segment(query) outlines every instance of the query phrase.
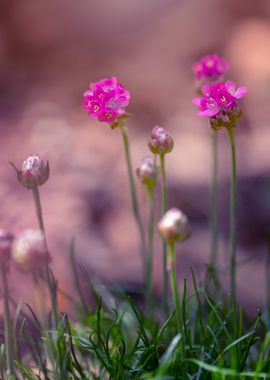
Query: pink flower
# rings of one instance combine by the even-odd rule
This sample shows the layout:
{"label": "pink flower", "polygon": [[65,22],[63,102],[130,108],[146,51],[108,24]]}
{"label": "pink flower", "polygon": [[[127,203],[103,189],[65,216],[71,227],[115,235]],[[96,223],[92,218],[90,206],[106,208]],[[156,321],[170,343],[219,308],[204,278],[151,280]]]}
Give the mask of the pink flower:
{"label": "pink flower", "polygon": [[199,107],[198,115],[213,118],[228,117],[236,111],[239,110],[238,107],[237,100],[244,96],[248,89],[244,86],[237,88],[234,82],[230,81],[226,81],[225,83],[217,82],[211,85],[207,85],[207,84],[202,87],[202,96],[193,98],[193,103]]}
{"label": "pink flower", "polygon": [[117,79],[115,76],[111,78],[101,79],[100,81],[91,83],[89,84],[90,90],[86,91],[84,94],[83,108],[88,111],[89,116],[96,118],[100,121],[109,123],[114,122],[117,118],[119,116],[126,114],[125,107],[127,107],[129,103],[130,98],[130,94]]}
{"label": "pink flower", "polygon": [[207,81],[213,81],[221,79],[227,72],[229,68],[229,65],[227,61],[216,54],[212,54],[214,55],[206,55],[200,58],[193,66],[193,72],[195,75],[197,80],[202,81],[200,80]]}

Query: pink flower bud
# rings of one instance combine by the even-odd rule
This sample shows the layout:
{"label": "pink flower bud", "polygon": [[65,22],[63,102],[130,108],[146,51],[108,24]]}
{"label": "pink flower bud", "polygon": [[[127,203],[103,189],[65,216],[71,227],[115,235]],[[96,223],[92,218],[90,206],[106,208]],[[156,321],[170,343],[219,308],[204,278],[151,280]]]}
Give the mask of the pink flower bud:
{"label": "pink flower bud", "polygon": [[155,126],[152,130],[151,134],[150,135],[150,140],[148,144],[148,146],[152,153],[157,154],[165,154],[171,152],[173,148],[174,144],[173,139],[165,128],[159,126]]}
{"label": "pink flower bud", "polygon": [[0,229],[0,265],[2,265],[9,261],[11,254],[11,245],[14,238],[13,235],[8,232],[4,230]]}
{"label": "pink flower bud", "polygon": [[189,223],[187,217],[183,212],[176,208],[172,208],[164,214],[158,225],[158,229],[161,236],[164,240],[168,242],[179,241],[183,241],[187,239],[190,235],[190,228]]}
{"label": "pink flower bud", "polygon": [[49,176],[49,164],[47,160],[46,164],[38,155],[30,155],[23,163],[20,171],[17,171],[19,182],[24,186],[30,189],[43,184],[48,180]]}
{"label": "pink flower bud", "polygon": [[158,168],[156,164],[155,160],[153,156],[147,156],[142,159],[142,163],[141,164],[136,170],[137,176],[141,183],[145,185],[150,187],[154,187],[155,186],[158,173]]}
{"label": "pink flower bud", "polygon": [[50,257],[46,244],[44,234],[40,230],[30,229],[26,229],[19,234],[13,241],[11,254],[14,262],[19,269],[24,272],[28,272],[42,269],[43,266],[49,263]]}

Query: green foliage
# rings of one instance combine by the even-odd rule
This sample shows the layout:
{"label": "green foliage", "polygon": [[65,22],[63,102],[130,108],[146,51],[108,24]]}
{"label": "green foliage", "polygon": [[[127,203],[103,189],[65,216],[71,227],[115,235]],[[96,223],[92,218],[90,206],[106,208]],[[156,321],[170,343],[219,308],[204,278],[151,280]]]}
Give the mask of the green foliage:
{"label": "green foliage", "polygon": [[[260,312],[252,322],[243,313],[241,307],[235,308],[226,297],[218,296],[219,301],[203,288],[197,286],[193,271],[192,273],[195,292],[188,297],[185,283],[181,309],[184,327],[182,334],[178,334],[175,312],[171,313],[165,320],[148,320],[131,298],[114,299],[115,308],[107,307],[99,296],[96,310],[81,314],[78,320],[71,322],[66,314],[61,315],[56,329],[42,330],[40,322],[32,309],[28,306],[29,312],[27,317],[23,313],[21,305],[17,312],[16,322],[17,328],[16,341],[17,353],[15,363],[16,375],[18,379],[89,379],[93,380],[102,379],[128,380],[133,379],[165,380],[174,379],[214,380],[245,379],[270,379],[270,362],[269,358],[270,342],[270,334],[267,330],[266,324]],[[0,359],[4,364],[3,346]],[[184,353],[180,348],[184,344]],[[2,378],[9,378],[2,373]]]}

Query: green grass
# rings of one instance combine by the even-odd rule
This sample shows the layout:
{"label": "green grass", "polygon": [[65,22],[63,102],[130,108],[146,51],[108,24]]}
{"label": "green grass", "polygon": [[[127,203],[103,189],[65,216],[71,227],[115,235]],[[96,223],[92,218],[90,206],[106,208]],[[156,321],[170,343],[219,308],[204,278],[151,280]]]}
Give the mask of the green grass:
{"label": "green grass", "polygon": [[[150,379],[156,380],[183,379],[205,380],[210,379],[270,379],[270,362],[269,358],[270,340],[270,332],[267,332],[267,323],[259,311],[254,320],[249,320],[244,314],[241,307],[234,308],[226,294],[221,294],[218,301],[202,287],[197,286],[193,272],[193,293],[187,297],[185,289],[182,298],[182,315],[184,327],[182,334],[178,333],[174,310],[165,320],[148,320],[131,298],[123,295],[112,294],[106,289],[110,297],[110,304],[115,304],[113,308],[102,302],[102,295],[99,295],[95,311],[85,311],[85,306],[82,307],[77,321],[70,321],[67,314],[61,314],[56,330],[42,330],[40,322],[30,307],[27,317],[21,308],[17,312],[16,344],[17,350],[15,365],[17,378],[28,379]],[[5,380],[5,364],[2,346],[1,355],[1,366],[2,376]],[[155,311],[157,316],[160,311],[159,306]],[[181,341],[186,349],[181,351]]]}

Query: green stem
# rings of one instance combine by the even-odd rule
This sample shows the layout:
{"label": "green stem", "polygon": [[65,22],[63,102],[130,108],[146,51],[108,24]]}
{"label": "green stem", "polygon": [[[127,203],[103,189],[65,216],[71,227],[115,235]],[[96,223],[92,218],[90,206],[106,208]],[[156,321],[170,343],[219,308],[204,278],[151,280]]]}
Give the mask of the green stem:
{"label": "green stem", "polygon": [[[54,326],[56,328],[58,322],[57,303],[57,298],[55,286],[53,283],[50,272],[49,266],[50,265],[46,264],[45,269],[45,275],[49,290],[50,294],[51,301],[52,307],[52,311]],[[38,187],[36,186],[32,188],[32,191],[34,200],[39,227],[42,232],[44,236],[45,244],[48,251],[48,248],[45,230],[42,211],[41,204]]]}
{"label": "green stem", "polygon": [[32,276],[34,287],[35,303],[37,312],[40,320],[41,320],[41,324],[44,329],[46,328],[46,320],[45,318],[46,314],[46,310],[44,302],[45,293],[41,283],[40,282],[38,275],[35,270],[32,272]]}
{"label": "green stem", "polygon": [[175,256],[175,252],[174,241],[168,243],[168,267],[167,269],[170,273],[171,286],[172,290],[173,299],[175,307],[178,332],[180,336],[180,350],[183,363],[182,362],[182,367],[181,371],[183,380],[187,378],[185,358],[186,357],[185,346],[185,339],[183,325],[183,320],[181,311],[180,300],[177,284],[176,273]]}
{"label": "green stem", "polygon": [[217,240],[218,242],[217,235],[217,131],[212,128],[212,176],[211,181],[212,179],[211,190],[211,216],[210,220],[211,232],[211,249],[210,264],[213,271],[214,271],[216,267],[217,257]]}
{"label": "green stem", "polygon": [[170,272],[170,276],[172,291],[173,299],[175,307],[176,312],[176,316],[178,332],[182,335],[182,328],[183,324],[182,321],[182,317],[180,305],[180,301],[178,289],[177,284],[176,276],[175,257],[175,251],[174,242],[170,242],[169,244],[168,242],[168,259],[169,257],[168,264],[168,271]]}
{"label": "green stem", "polygon": [[75,240],[76,239],[72,238],[70,246],[70,261],[73,274],[74,284],[76,290],[78,294],[84,314],[86,317],[88,314],[88,309],[87,302],[86,302],[84,294],[81,287],[77,266],[75,255]]}
{"label": "green stem", "polygon": [[146,302],[147,314],[151,320],[152,316],[153,310],[153,285],[152,281],[153,281],[152,277],[153,269],[153,249],[154,227],[154,217],[153,196],[154,192],[152,186],[147,186],[148,206],[149,210],[148,223],[148,246],[146,262]]}
{"label": "green stem", "polygon": [[127,132],[125,127],[124,124],[120,124],[119,126],[123,140],[124,145],[125,155],[128,170],[128,174],[130,185],[131,197],[132,203],[132,207],[134,216],[138,229],[141,241],[141,258],[143,267],[143,271],[145,274],[145,239],[143,227],[140,213],[138,203],[136,189],[134,179],[133,171],[131,161],[130,151],[129,146],[129,142]]}
{"label": "green stem", "polygon": [[[168,302],[168,283],[167,262],[167,245],[165,241],[162,241],[163,263],[163,310],[165,315],[168,315],[168,309],[169,311]],[[164,154],[160,154],[161,175],[162,177],[162,207],[161,211],[163,216],[167,210],[167,183],[165,167],[165,156]]]}
{"label": "green stem", "polygon": [[13,354],[12,339],[11,324],[9,307],[8,290],[8,285],[6,273],[7,269],[5,265],[1,263],[0,267],[1,273],[2,287],[3,291],[4,307],[3,313],[4,311],[4,327],[5,345],[6,363],[7,375],[7,379],[12,379],[13,377]]}
{"label": "green stem", "polygon": [[268,319],[268,324],[270,321],[270,232],[268,232],[267,235],[267,250],[266,269],[266,307]]}
{"label": "green stem", "polygon": [[234,138],[233,127],[229,127],[227,130],[230,143],[231,147],[231,158],[232,156],[231,163],[231,184],[230,207],[230,274],[231,294],[233,302],[235,305],[237,296],[236,293],[236,255],[237,233],[236,229],[237,227],[237,193],[236,180],[237,176],[236,167],[236,161],[235,142]]}

